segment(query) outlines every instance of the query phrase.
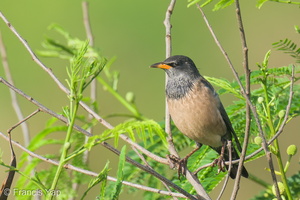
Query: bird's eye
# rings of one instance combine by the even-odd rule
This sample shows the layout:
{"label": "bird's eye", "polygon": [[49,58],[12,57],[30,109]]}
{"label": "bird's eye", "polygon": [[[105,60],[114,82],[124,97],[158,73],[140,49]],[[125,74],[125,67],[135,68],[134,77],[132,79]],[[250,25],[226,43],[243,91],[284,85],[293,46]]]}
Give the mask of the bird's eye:
{"label": "bird's eye", "polygon": [[174,67],[178,66],[178,62],[175,61],[171,63],[172,67]]}
{"label": "bird's eye", "polygon": [[177,65],[177,63],[175,62],[169,62],[168,65],[170,65],[172,67],[176,67]]}

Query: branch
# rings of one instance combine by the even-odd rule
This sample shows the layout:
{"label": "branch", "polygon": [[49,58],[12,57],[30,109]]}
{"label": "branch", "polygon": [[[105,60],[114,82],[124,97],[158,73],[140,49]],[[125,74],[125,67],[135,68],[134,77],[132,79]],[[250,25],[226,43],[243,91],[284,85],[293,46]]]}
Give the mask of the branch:
{"label": "branch", "polygon": [[[220,43],[215,34],[206,17],[198,3],[197,6],[198,8],[202,14],[202,16],[216,43],[219,48],[227,61],[234,75],[236,80],[238,83],[244,97],[252,112],[259,131],[260,136],[262,139],[262,143],[271,172],[271,176],[276,187],[277,181],[277,180],[272,159],[264,133],[255,107],[253,105],[250,99],[246,94],[247,94],[245,89],[239,78],[239,76],[234,67],[230,59]],[[276,197],[279,198],[280,200],[280,197]]]}
{"label": "branch", "polygon": [[[169,180],[155,171],[148,167],[136,162],[130,158],[128,157],[126,157],[126,161],[129,162],[139,168],[151,174],[156,177],[160,180],[167,184],[169,186],[173,188],[184,195],[190,199],[194,200],[198,200],[195,197],[184,190]],[[105,142],[103,142],[103,145],[114,153],[118,155],[120,155],[120,152],[116,149],[112,147],[112,146]]]}
{"label": "branch", "polygon": [[[30,102],[37,106],[40,110],[58,119],[66,124],[68,124],[68,120],[63,116],[56,113],[44,106],[37,101],[20,90],[12,85],[1,77],[0,78],[0,82],[7,86],[8,87],[12,90],[26,99]],[[88,136],[92,136],[90,133],[80,127],[76,125],[74,125],[74,129]]]}
{"label": "branch", "polygon": [[[36,62],[44,71],[48,73],[48,74],[54,81],[62,91],[63,91],[67,94],[71,93],[70,92],[59,80],[52,71],[51,68],[46,67],[35,54],[25,39],[22,38],[22,37],[16,30],[12,25],[5,17],[2,13],[1,11],[0,13],[0,18],[6,23],[9,28],[16,36],[21,42],[27,50],[31,56],[34,62]],[[113,127],[108,122],[103,119],[83,102],[80,102],[80,105],[96,119],[103,125],[108,128],[110,129]]]}
{"label": "branch", "polygon": [[[166,41],[166,58],[170,57],[171,55],[172,49],[171,30],[172,26],[170,20],[171,22],[171,16],[173,12],[175,6],[176,0],[171,0],[166,12],[164,23],[166,30],[165,43]],[[171,117],[170,117],[168,105],[166,99],[165,104],[165,131],[168,135],[167,142],[168,140],[168,148],[171,155],[176,155],[174,156],[179,157],[179,155],[175,148],[173,141],[173,139],[171,129]],[[165,84],[167,84],[168,78],[167,73],[165,76]]]}
{"label": "branch", "polygon": [[[2,78],[0,76],[0,82],[7,86],[8,87],[12,90],[26,99],[30,102],[37,106],[40,110],[58,119],[66,124],[68,124],[68,120],[63,116],[56,113],[44,106],[37,101],[12,85]],[[120,137],[123,138],[124,141],[133,146],[144,153],[146,155],[150,157],[155,160],[164,164],[168,164],[168,163],[167,159],[163,158],[160,157],[150,152],[134,142],[127,136],[123,134],[121,134]],[[74,125],[73,128],[78,131],[84,134],[89,137],[93,135],[87,131],[76,125]]]}
{"label": "branch", "polygon": [[[171,16],[175,6],[176,0],[171,0],[166,12],[164,23],[166,30],[166,35],[165,39],[166,43],[166,58],[170,57],[171,55],[172,50],[171,31],[172,26],[170,20],[171,22]],[[168,140],[169,147],[168,145],[169,152],[177,157],[179,157],[179,155],[175,148],[173,141],[173,139],[171,129],[171,119],[167,103],[167,99],[166,101],[165,116],[165,131],[168,135],[167,142]],[[187,179],[191,184],[194,188],[201,199],[210,199],[209,195],[208,195],[196,176],[188,170],[186,170],[186,177]],[[167,84],[168,78],[167,74],[166,76],[165,74],[165,84]],[[175,166],[171,166],[171,162],[169,167],[173,167]]]}
{"label": "branch", "polygon": [[[142,154],[140,154],[138,150],[134,147],[132,145],[132,148],[134,151],[145,164],[145,165],[153,170],[153,169],[149,164]],[[162,181],[161,182],[166,188],[170,193],[171,191],[171,190],[169,186],[165,183]],[[175,197],[173,197],[173,200],[179,200]]]}
{"label": "branch", "polygon": [[228,183],[230,173],[232,169],[232,143],[229,139],[227,146],[229,157],[229,165],[228,170],[225,181],[224,182],[223,186],[217,199],[218,200],[220,200],[223,194]]}
{"label": "branch", "polygon": [[[0,33],[0,50],[2,58],[2,62],[6,78],[12,85],[14,85],[10,70],[7,58],[6,49],[2,39],[1,31]],[[10,90],[11,100],[11,102],[16,114],[19,121],[21,121],[24,117],[21,110],[15,93]],[[24,142],[25,146],[28,146],[30,142],[30,136],[28,127],[27,123],[22,123],[21,127],[24,139]]]}
{"label": "branch", "polygon": [[[245,32],[242,19],[240,7],[239,2],[239,0],[235,0],[236,6],[236,15],[240,32],[242,45],[243,53],[243,65],[245,76],[245,80],[246,84],[245,88],[246,92],[244,95],[248,97],[250,99],[251,92],[250,75],[251,71],[250,73],[248,58],[248,48],[247,46]],[[249,104],[246,104],[246,119],[245,132],[243,146],[240,156],[240,159],[237,173],[231,198],[232,199],[236,199],[236,198],[239,188],[241,178],[241,174],[245,158],[249,140],[250,130],[251,117],[250,108]]]}
{"label": "branch", "polygon": [[87,37],[89,41],[90,46],[94,46],[94,38],[92,32],[90,23],[89,14],[88,8],[89,4],[87,1],[83,1],[82,3],[83,19],[85,29]]}
{"label": "branch", "polygon": [[[67,94],[69,94],[69,90],[62,84],[54,74],[51,69],[45,66],[38,58],[28,44],[5,17],[2,13],[1,11],[0,13],[0,18],[7,24],[9,28],[16,36],[21,42],[27,50],[32,57],[33,61],[34,61],[45,71],[46,71],[58,86],[59,88]],[[125,135],[121,134],[119,137],[123,140],[134,146],[146,155],[154,159],[154,160],[161,161],[167,164],[167,160],[156,155],[150,152],[144,148],[135,143],[131,140]],[[114,128],[110,123],[106,121],[101,117],[87,105],[83,102],[81,100],[80,105],[90,114],[100,123],[104,126],[109,129],[113,129]],[[28,99],[28,100],[36,105],[42,106],[42,110],[47,113],[53,116],[55,113],[45,107],[27,95],[23,96]],[[59,120],[63,121],[65,120],[62,116],[58,116],[56,115]],[[84,130],[82,131],[86,134],[91,135],[90,133]],[[20,94],[24,94],[23,92],[19,90]],[[1,77],[0,82],[4,80]],[[76,128],[81,128],[79,127],[73,127],[77,130]],[[10,85],[12,84],[7,83]]]}
{"label": "branch", "polygon": [[[11,131],[20,125],[23,125],[21,124],[26,123],[26,121],[41,111],[42,110],[38,109],[32,113],[25,118],[20,121],[9,129],[7,131],[10,135]],[[27,146],[29,145],[24,144]]]}
{"label": "branch", "polygon": [[[168,185],[191,199],[195,199],[195,197],[184,190],[172,182],[161,175],[155,171],[133,160],[128,157],[126,157],[126,161],[147,172],[153,175],[164,182]],[[41,111],[45,112],[58,119],[67,124],[68,120],[64,117],[60,115],[59,115],[47,108],[42,105],[31,97],[27,95],[21,91],[10,84],[2,78],[0,76],[0,81],[11,89],[19,94],[24,97],[32,103],[36,105]],[[118,155],[121,153],[119,151],[108,144],[104,142],[100,144],[102,145],[111,151]],[[91,134],[78,126],[74,125],[73,128],[78,131],[88,136],[91,136]],[[127,139],[124,141],[128,141],[128,143],[134,145],[134,147],[140,150],[142,147],[138,145],[131,140],[125,135],[121,135]],[[157,157],[159,156],[154,155]],[[146,152],[148,152],[147,149]]]}
{"label": "branch", "polygon": [[[163,195],[167,195],[176,197],[185,198],[185,196],[179,193],[170,192],[168,191],[164,191],[157,189],[141,185],[125,181],[122,181],[122,184],[126,185],[139,189],[151,192],[158,193]],[[11,140],[12,144],[13,144],[22,150],[27,153],[31,156],[39,159],[50,164],[55,165],[59,165],[59,162],[39,155],[29,150],[25,147],[18,143],[18,142]],[[65,163],[64,168],[67,169],[79,172],[83,174],[85,174],[89,176],[97,177],[99,175],[95,172],[94,172],[80,168],[70,164],[66,164]],[[107,176],[108,181],[112,181],[116,182],[118,180],[117,179],[113,177]],[[0,131],[0,136],[1,136],[8,141],[9,141],[9,137],[4,134],[1,132]]]}
{"label": "branch", "polygon": [[[87,37],[89,41],[89,44],[92,48],[94,45],[94,40],[90,24],[89,14],[88,3],[87,1],[83,1],[82,3],[83,21]],[[90,99],[92,103],[96,102],[97,94],[97,81],[94,79],[93,79],[90,85]],[[88,162],[89,155],[89,151],[85,151],[83,155],[83,162],[86,163]],[[93,127],[90,127],[86,130],[88,130],[88,132],[93,133]],[[93,116],[89,114],[88,117],[89,120],[93,120]],[[78,184],[76,182],[74,185],[73,183],[73,188],[77,188],[78,186]],[[88,137],[85,137],[85,143],[87,143],[88,139]]]}

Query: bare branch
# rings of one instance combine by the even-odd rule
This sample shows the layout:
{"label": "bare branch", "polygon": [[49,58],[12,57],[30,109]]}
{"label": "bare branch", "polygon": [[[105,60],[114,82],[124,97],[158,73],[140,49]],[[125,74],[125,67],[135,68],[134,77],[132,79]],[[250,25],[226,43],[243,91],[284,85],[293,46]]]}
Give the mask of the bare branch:
{"label": "bare branch", "polygon": [[[63,116],[56,113],[44,106],[37,101],[20,90],[12,85],[1,77],[0,78],[0,82],[7,86],[8,87],[12,90],[26,99],[30,102],[37,106],[40,110],[41,111],[46,113],[58,119],[66,124],[68,124],[68,120]],[[88,136],[92,136],[90,133],[80,127],[76,125],[73,128],[78,131]]]}
{"label": "bare branch", "polygon": [[[169,186],[173,188],[184,195],[190,199],[196,200],[198,199],[184,190],[169,180],[155,171],[150,168],[146,166],[136,162],[130,158],[128,157],[126,157],[126,161],[129,162],[135,166],[147,172],[156,177],[160,180],[167,184]],[[120,155],[120,152],[116,149],[112,147],[108,143],[104,142],[103,141],[103,145],[114,153],[118,155]]]}
{"label": "bare branch", "polygon": [[[240,32],[242,45],[243,53],[243,66],[245,75],[245,79],[246,83],[245,90],[246,90],[244,95],[248,97],[250,100],[251,91],[250,76],[250,72],[248,58],[248,48],[247,46],[245,32],[242,19],[240,7],[239,2],[239,0],[235,0],[236,8],[236,12],[237,20]],[[250,108],[249,104],[246,104],[246,119],[245,130],[243,146],[240,157],[239,166],[238,168],[234,186],[233,191],[231,197],[231,199],[236,199],[240,183],[241,176],[243,165],[245,158],[249,140],[250,130],[251,117]]]}
{"label": "bare branch", "polygon": [[[38,58],[34,53],[33,51],[27,43],[5,17],[2,13],[1,11],[0,13],[0,17],[8,26],[13,33],[14,33],[24,46],[32,57],[32,58],[42,69],[46,71],[62,91],[63,91],[67,94],[69,94],[69,90],[61,83],[53,73],[51,69],[46,67]],[[87,105],[81,101],[80,104],[86,111],[90,114],[100,123],[104,126],[109,129],[113,129],[114,127],[108,122],[101,117]],[[63,121],[66,119],[61,116],[54,113],[27,95],[25,95],[25,97],[23,92],[15,88],[17,93],[21,95],[31,102],[38,106],[42,111],[47,113],[53,116],[55,116],[62,121],[67,122]],[[166,160],[150,152],[144,148],[133,142],[126,136],[121,134],[119,137],[123,140],[127,142],[131,142],[129,144],[134,146],[146,155],[156,160]],[[14,88],[13,86],[1,78],[0,81],[5,82],[9,85],[10,85],[10,88]],[[91,135],[90,133],[84,130],[81,130],[86,134]],[[80,127],[73,127],[78,129],[79,128],[80,130]]]}
{"label": "bare branch", "polygon": [[257,126],[259,131],[260,136],[262,139],[262,143],[271,172],[271,175],[274,183],[277,183],[277,179],[275,174],[274,167],[271,154],[269,150],[267,142],[257,113],[256,110],[255,105],[254,107],[249,97],[246,92],[244,87],[239,78],[239,76],[226,52],[223,48],[216,36],[205,15],[198,3],[197,6],[198,8],[202,14],[202,16],[216,43],[219,48],[227,61],[235,77],[235,78],[239,85],[243,95],[252,112]]}
{"label": "bare branch", "polygon": [[295,78],[295,67],[296,66],[292,65],[292,70],[290,86],[289,96],[288,103],[286,107],[286,111],[283,122],[282,123],[282,124],[275,135],[274,134],[274,139],[271,140],[272,143],[281,133],[282,133],[285,126],[289,117],[289,115],[291,107],[293,97],[294,91],[293,93],[293,89]]}
{"label": "bare branch", "polygon": [[[7,57],[5,45],[4,45],[1,33],[0,31],[0,49],[2,60],[5,75],[8,81],[13,85],[14,85],[13,80],[11,75]],[[16,94],[12,91],[10,90],[11,99],[12,105],[16,113],[18,120],[21,121],[24,117],[20,108],[17,98]],[[22,123],[21,126],[22,131],[24,139],[24,142],[25,146],[28,146],[30,141],[30,136],[28,127],[27,123]]]}
{"label": "bare branch", "polygon": [[232,142],[229,140],[227,144],[227,146],[229,157],[229,161],[228,161],[229,163],[228,170],[223,186],[217,199],[217,200],[221,199],[222,196],[225,190],[228,183],[229,177],[229,175],[232,169]]}
{"label": "bare branch", "polygon": [[[166,12],[164,23],[166,30],[166,34],[165,38],[166,44],[166,58],[170,57],[172,52],[171,27],[172,29],[171,20],[171,16],[175,6],[176,0],[171,0]],[[165,118],[165,131],[168,135],[167,142],[168,140],[169,147],[168,145],[169,152],[177,157],[179,157],[179,155],[175,148],[173,141],[173,139],[171,129],[171,119],[167,103],[167,99],[166,101]],[[187,180],[191,183],[199,196],[200,199],[210,199],[209,195],[208,195],[196,176],[188,170],[186,170],[186,176]],[[167,84],[168,78],[167,74],[166,76],[165,74],[165,84]],[[172,166],[171,166],[171,162],[169,167],[174,167]]]}
{"label": "bare branch", "polygon": [[[157,189],[141,185],[125,181],[122,181],[122,184],[137,188],[138,189],[139,189],[151,192],[158,193],[163,195],[167,195],[182,198],[186,197],[180,193],[176,193]],[[50,164],[58,166],[59,162],[48,158],[46,158],[31,151],[17,142],[13,140],[11,140],[12,144],[16,146],[22,150],[27,153],[31,156],[39,159]],[[99,175],[95,172],[94,172],[80,168],[70,164],[66,164],[65,163],[64,168],[67,169],[79,172],[90,176],[96,177]],[[109,181],[113,181],[115,182],[118,180],[115,178],[110,176],[106,176]],[[1,132],[0,131],[0,136],[1,136],[8,141],[9,141],[9,137],[4,134]]]}
{"label": "bare branch", "polygon": [[[139,152],[133,145],[132,148],[134,151],[145,164],[145,165],[153,170],[153,169],[149,164],[143,155],[139,153]],[[165,183],[162,181],[161,182],[166,188],[170,193],[171,191],[171,190],[169,186]],[[174,200],[179,200],[175,197],[173,197]]]}
{"label": "bare branch", "polygon": [[[127,157],[126,156],[126,161],[155,176],[159,179],[163,181],[168,185],[191,199],[196,199],[192,195],[188,193],[181,188],[176,185],[155,171],[131,159]],[[49,109],[45,107],[35,100],[18,89],[16,88],[0,77],[0,82],[1,82],[28,100],[34,104],[39,107],[40,110],[49,114],[54,117],[55,117],[60,120],[67,124],[68,122],[66,118],[62,116],[57,114]],[[141,149],[145,152],[150,152],[146,150],[129,139],[126,135],[122,135],[123,138],[127,138],[124,140],[126,141],[130,144],[135,145],[133,146],[140,150]],[[119,155],[119,151],[106,143],[101,143],[102,145],[111,151]],[[75,125],[74,124],[74,129],[87,135],[87,136],[91,136],[91,134],[85,130]],[[154,154],[152,154],[156,157],[159,157]]]}
{"label": "bare branch", "polygon": [[10,134],[12,130],[19,126],[20,124],[21,126],[23,122],[24,123],[29,119],[35,115],[42,110],[38,109],[32,113],[25,118],[20,121],[9,129],[7,132]]}
{"label": "bare branch", "polygon": [[[82,3],[83,21],[87,37],[89,41],[89,44],[92,48],[94,45],[94,39],[91,28],[89,16],[89,4],[87,1],[83,1]],[[96,102],[97,94],[97,82],[95,79],[91,82],[90,87],[90,98],[91,102]],[[89,155],[89,151],[88,150],[84,152],[83,157],[83,162],[86,163],[88,162]],[[93,127],[90,127],[87,131],[93,134]],[[90,113],[88,116],[89,121],[93,119],[93,117]],[[73,188],[77,188],[79,184],[75,183],[73,184]],[[87,143],[88,139],[88,137],[85,137],[85,143]]]}
{"label": "bare branch", "polygon": [[89,41],[90,46],[94,46],[94,38],[92,32],[92,31],[90,23],[89,14],[88,8],[89,4],[87,1],[83,1],[82,3],[83,19],[84,24],[86,32],[87,37]]}
{"label": "bare branch", "polygon": [[[0,14],[0,18],[7,24],[9,28],[16,36],[21,42],[27,50],[31,56],[34,62],[35,62],[46,72],[47,72],[50,77],[51,77],[61,90],[68,94],[70,93],[68,89],[62,84],[52,71],[51,68],[46,67],[35,54],[25,39],[23,39],[21,35],[20,35],[12,25],[5,17],[2,13],[1,11]],[[113,127],[109,123],[102,118],[84,103],[81,100],[80,105],[88,112],[103,125],[108,128],[110,129]]]}
{"label": "bare branch", "polygon": [[[173,12],[175,6],[176,0],[171,0],[166,12],[164,23],[166,30],[165,43],[166,41],[166,58],[170,57],[171,55],[172,49],[171,30],[172,27],[171,22],[171,16]],[[169,112],[167,101],[165,101],[165,131],[168,135],[167,142],[168,140],[168,148],[171,155],[176,155],[174,156],[179,157],[179,155],[175,148],[173,141],[173,139],[171,129],[171,118]],[[165,84],[167,84],[168,78],[167,74],[166,76],[165,74]]]}

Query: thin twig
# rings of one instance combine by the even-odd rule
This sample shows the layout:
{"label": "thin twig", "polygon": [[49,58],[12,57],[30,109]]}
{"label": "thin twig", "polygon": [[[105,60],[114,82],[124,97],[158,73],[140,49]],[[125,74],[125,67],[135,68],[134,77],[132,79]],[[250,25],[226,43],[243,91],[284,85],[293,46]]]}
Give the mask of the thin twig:
{"label": "thin twig", "polygon": [[[46,113],[58,119],[66,124],[68,124],[68,120],[63,116],[56,113],[44,106],[42,104],[35,100],[31,97],[26,94],[14,86],[12,85],[1,77],[0,78],[0,83],[2,83],[8,87],[12,90],[26,99],[30,102],[37,106],[40,110],[41,111]],[[78,131],[88,136],[92,136],[90,133],[80,127],[76,125],[73,128]]]}
{"label": "thin twig", "polygon": [[[8,26],[10,30],[14,33],[24,46],[32,57],[33,61],[34,61],[45,71],[46,71],[58,86],[59,88],[67,94],[69,94],[69,90],[63,85],[53,73],[51,69],[47,67],[40,61],[26,41],[21,36],[0,11],[0,17]],[[150,157],[155,160],[162,163],[168,163],[167,159],[162,158],[152,153],[139,145],[135,143],[131,140],[125,135],[121,134],[119,137],[123,140],[127,142],[131,145],[133,145],[142,152],[149,157]],[[80,105],[100,123],[104,126],[109,129],[113,129],[114,127],[108,122],[98,115],[96,112],[83,102],[81,100]],[[43,107],[42,111],[52,115],[55,115],[55,113],[38,103],[39,105]],[[36,105],[37,101],[33,100],[31,97],[27,99]],[[57,116],[57,118],[63,121],[66,120],[61,116],[62,117]],[[92,135],[90,133],[84,130],[86,134]],[[18,94],[24,93],[21,91],[20,90],[21,93]],[[26,95],[27,97],[24,98],[30,97]],[[79,127],[75,127],[73,128],[77,128]],[[3,80],[2,78],[0,81]]]}
{"label": "thin twig", "polygon": [[[198,200],[194,196],[184,190],[180,187],[175,184],[166,178],[150,168],[146,166],[136,162],[130,158],[128,157],[126,157],[126,161],[127,161],[139,168],[147,172],[156,177],[160,180],[164,182],[169,186],[173,188],[184,195],[190,199]],[[103,145],[114,153],[118,155],[120,155],[120,151],[112,147],[112,146],[105,142],[103,142],[102,145]]]}
{"label": "thin twig", "polygon": [[16,124],[14,125],[9,129],[7,131],[10,135],[11,131],[20,125],[22,125],[22,123],[24,123],[29,119],[41,111],[42,110],[38,109],[32,113],[25,118],[20,121]]}
{"label": "thin twig", "polygon": [[[36,62],[44,71],[48,73],[48,74],[54,81],[62,91],[63,91],[67,94],[71,93],[70,92],[59,80],[52,71],[51,68],[49,68],[41,62],[41,61],[35,54],[26,40],[22,38],[22,37],[12,25],[0,11],[0,18],[6,23],[9,28],[16,36],[21,42],[27,50],[31,56],[34,62]],[[81,101],[80,104],[81,106],[103,125],[108,128],[111,129],[113,126],[106,121],[97,114],[91,108]]]}
{"label": "thin twig", "polygon": [[[132,148],[134,151],[145,164],[145,165],[153,170],[153,169],[149,164],[143,155],[139,153],[139,152],[133,145]],[[170,193],[171,191],[170,187],[165,183],[166,182],[161,181],[161,182],[166,188]],[[173,197],[174,200],[179,200],[175,197]]]}
{"label": "thin twig", "polygon": [[[11,75],[10,68],[8,62],[5,45],[4,45],[1,33],[0,31],[0,49],[2,60],[3,67],[4,69],[5,75],[8,81],[13,85],[14,85],[14,83]],[[11,99],[12,105],[14,109],[18,119],[20,121],[24,118],[23,114],[19,105],[16,95],[13,91],[10,90]],[[25,146],[28,146],[30,142],[30,136],[28,126],[26,122],[21,124],[22,134],[23,132],[24,142]]]}
{"label": "thin twig", "polygon": [[283,122],[282,123],[282,124],[278,130],[277,133],[276,133],[271,141],[272,142],[282,133],[285,126],[289,117],[289,114],[291,107],[294,91],[293,93],[293,89],[295,76],[295,67],[296,66],[292,65],[292,70],[290,86],[289,96],[288,103],[286,107],[286,111]]}
{"label": "thin twig", "polygon": [[[8,87],[12,90],[26,99],[30,102],[37,106],[40,110],[58,119],[66,124],[68,124],[68,120],[63,116],[56,113],[44,106],[37,101],[12,85],[2,78],[0,76],[0,82],[7,86]],[[156,155],[145,149],[131,140],[128,136],[122,134],[122,135],[119,136],[121,137],[129,144],[133,146],[142,152],[149,157],[150,157],[155,160],[164,164],[168,164],[168,160],[164,158],[162,158]],[[93,135],[87,131],[76,125],[74,125],[74,129],[84,134],[89,137]]]}
{"label": "thin twig", "polygon": [[[6,77],[9,82],[14,85],[13,79],[11,74],[7,56],[6,49],[2,38],[1,31],[0,33],[0,49],[4,71]],[[9,89],[11,97],[11,102],[15,112],[19,121],[22,121],[24,117],[17,98],[16,93]],[[16,126],[16,127],[20,124],[24,140],[24,144],[25,146],[29,146],[31,138],[30,139],[30,134],[27,122],[26,123],[26,120],[21,123],[19,122]],[[32,159],[32,158],[30,155],[28,158],[28,162],[31,163]],[[38,200],[42,197],[36,195],[35,199]],[[33,176],[35,172],[34,168],[31,172],[31,173]],[[7,132],[9,133],[12,131],[13,127]],[[9,136],[11,136],[10,133]],[[11,141],[10,144],[11,146]]]}
{"label": "thin twig", "polygon": [[89,8],[88,10],[89,3],[87,1],[83,1],[82,3],[83,19],[84,24],[87,37],[89,41],[89,45],[92,46],[94,46],[94,38],[92,33],[91,24],[90,26],[89,12]]}
{"label": "thin twig", "polygon": [[[89,44],[92,48],[94,45],[94,39],[90,23],[89,14],[89,4],[87,1],[83,1],[82,3],[83,21],[86,33],[86,35],[89,41]],[[97,82],[95,79],[91,82],[90,87],[90,99],[92,103],[96,102],[97,94]],[[83,162],[86,163],[88,162],[89,155],[89,151],[88,150],[83,153]],[[93,134],[93,127],[88,128],[88,132],[89,132]],[[93,120],[93,116],[89,114],[88,117],[89,120]],[[88,137],[85,137],[85,143],[89,142],[88,141]],[[78,185],[77,183],[73,183],[77,185],[72,185],[75,187],[79,186]]]}
{"label": "thin twig", "polygon": [[[235,0],[237,20],[240,32],[242,45],[243,53],[243,65],[245,76],[245,83],[246,81],[245,92],[247,93],[243,94],[248,97],[250,100],[251,90],[250,77],[250,73],[248,57],[248,49],[246,40],[245,31],[242,18],[241,11],[239,3],[239,0]],[[232,192],[231,199],[236,199],[236,198],[239,188],[241,177],[241,175],[246,154],[249,138],[250,132],[251,114],[250,105],[246,103],[246,119],[245,130],[243,146],[240,156],[240,159],[236,177],[233,190]]]}
{"label": "thin twig", "polygon": [[[166,41],[166,58],[170,57],[172,54],[172,49],[171,30],[172,26],[171,23],[171,16],[175,6],[176,0],[171,0],[166,12],[164,23],[166,30],[165,43]],[[168,148],[171,155],[175,155],[176,157],[180,157],[174,145],[171,128],[171,119],[167,103],[167,99],[165,102],[165,131],[168,135],[167,142],[168,140]],[[208,195],[196,176],[188,170],[186,170],[186,177],[188,181],[189,181],[196,191],[199,196],[200,199],[210,199],[209,195]],[[165,74],[165,84],[167,84],[168,78],[167,74],[166,76]],[[169,167],[174,167],[171,162]]]}
{"label": "thin twig", "polygon": [[169,163],[167,159],[165,158],[163,158],[152,153],[136,143],[130,139],[127,135],[121,134],[120,137],[126,142],[132,146],[133,146],[147,156],[154,160],[163,164],[164,164],[168,165]]}
{"label": "thin twig", "polygon": [[[1,82],[17,93],[24,97],[28,100],[33,103],[40,108],[41,111],[45,112],[58,119],[67,124],[68,120],[64,117],[60,115],[57,114],[49,109],[45,107],[35,100],[21,91],[10,84],[2,78],[0,76],[0,82]],[[126,161],[130,163],[155,176],[160,180],[164,181],[168,185],[172,187],[176,190],[183,194],[191,199],[195,199],[193,196],[182,189],[167,179],[155,171],[150,169],[131,159],[127,157],[126,156]],[[119,155],[119,151],[106,143],[101,143],[102,145],[111,151]],[[85,130],[75,125],[74,124],[74,129],[88,136],[91,136],[91,134]],[[128,143],[134,145],[137,149],[142,148],[142,147],[138,145],[131,140],[125,135],[122,136],[126,138],[127,138]],[[167,164],[168,163],[166,159],[164,160],[166,160],[165,164]],[[158,159],[159,161],[159,157],[155,155]]]}
{"label": "thin twig", "polygon": [[[275,173],[274,167],[271,154],[269,150],[266,138],[264,133],[255,107],[252,103],[250,99],[246,94],[246,93],[245,89],[239,78],[239,76],[234,67],[229,57],[217,38],[206,17],[200,6],[197,3],[197,6],[200,11],[205,22],[215,41],[228,63],[234,75],[236,80],[238,83],[244,97],[252,112],[257,126],[259,131],[260,136],[262,139],[262,145],[265,152],[266,156],[270,169],[273,182],[274,183],[277,183],[277,179]],[[276,184],[275,185],[276,188]]]}
{"label": "thin twig", "polygon": [[223,186],[220,192],[218,198],[217,196],[217,200],[221,199],[222,196],[225,190],[228,183],[230,172],[231,174],[232,166],[232,142],[229,140],[227,144],[227,146],[229,157],[229,161],[228,161],[229,163],[228,170]]}
{"label": "thin twig", "polygon": [[[172,49],[171,30],[172,27],[171,22],[171,16],[173,12],[175,6],[176,0],[171,0],[166,12],[164,23],[166,30],[165,43],[166,41],[166,58],[170,57],[172,53]],[[168,148],[171,155],[176,155],[174,156],[179,157],[179,155],[175,148],[173,141],[173,138],[171,128],[171,117],[170,117],[168,105],[166,99],[165,104],[165,131],[168,135],[167,142],[168,140]],[[167,73],[165,76],[165,84],[167,84],[168,78]]]}
{"label": "thin twig", "polygon": [[[69,90],[62,84],[54,74],[51,69],[45,66],[39,59],[28,44],[5,17],[0,11],[0,16],[4,22],[8,25],[9,29],[14,33],[24,46],[32,57],[33,61],[37,63],[44,71],[48,73],[50,77],[51,77],[61,90],[68,94],[69,94]],[[187,173],[187,177],[199,195],[203,193],[203,197],[199,197],[202,199],[210,199],[208,195],[205,192],[205,191],[200,184],[196,176],[195,176],[188,171]],[[155,160],[163,162],[167,160],[160,157],[152,153],[135,143],[130,140],[127,136],[122,134],[119,137],[130,144],[133,145],[143,153],[148,156]],[[38,106],[44,112],[56,117],[62,121],[67,122],[63,116],[59,116],[55,113],[42,105],[21,91],[15,88],[16,92],[26,98],[31,102]],[[88,106],[84,103],[80,101],[80,105],[100,123],[109,129],[115,128],[113,126],[102,118],[94,111]],[[169,181],[168,185],[181,192],[186,196],[192,199],[196,198],[190,194],[186,192],[181,188],[176,185],[154,171],[151,171],[152,175],[153,175],[164,181]],[[149,173],[149,169],[138,163],[134,161],[129,158],[127,158],[132,164],[138,167],[142,167],[141,169],[145,170]],[[74,126],[75,129],[86,134],[90,136],[91,135],[88,131],[83,130],[79,127]],[[15,87],[0,77],[0,81],[11,88]],[[112,148],[111,151],[118,151],[114,148]]]}
{"label": "thin twig", "polygon": [[[186,197],[180,193],[177,193],[166,191],[161,190],[145,186],[133,183],[126,181],[122,181],[122,184],[137,188],[138,189],[139,189],[151,192],[158,193],[164,195],[168,195],[177,197],[182,198]],[[59,162],[48,158],[46,158],[31,151],[26,148],[19,143],[13,140],[11,140],[12,144],[16,146],[22,150],[27,153],[31,156],[41,160],[50,164],[58,166]],[[86,175],[91,176],[97,177],[99,175],[98,173],[83,169],[70,164],[66,164],[65,163],[64,168],[67,169],[79,172]],[[112,181],[116,182],[117,180],[116,178],[109,176],[107,176],[108,181]],[[10,141],[9,140],[8,136],[7,136],[1,132],[0,131],[0,136],[1,136],[8,141]]]}
{"label": "thin twig", "polygon": [[[288,103],[286,107],[286,112],[282,124],[275,135],[267,142],[268,145],[272,144],[273,141],[280,136],[281,132],[282,133],[285,126],[288,120],[292,102],[294,91],[293,93],[293,89],[295,74],[295,67],[293,64],[292,69],[291,79],[290,86]],[[263,150],[263,147],[262,147],[257,150],[249,155],[245,157],[245,160],[248,160],[255,156]],[[208,167],[211,167],[214,162],[212,162],[197,168],[199,169],[195,170],[194,174],[196,174],[201,170]],[[240,159],[236,159],[238,160],[233,160],[231,163],[234,164],[240,162]],[[227,165],[231,164],[228,161],[224,163]]]}

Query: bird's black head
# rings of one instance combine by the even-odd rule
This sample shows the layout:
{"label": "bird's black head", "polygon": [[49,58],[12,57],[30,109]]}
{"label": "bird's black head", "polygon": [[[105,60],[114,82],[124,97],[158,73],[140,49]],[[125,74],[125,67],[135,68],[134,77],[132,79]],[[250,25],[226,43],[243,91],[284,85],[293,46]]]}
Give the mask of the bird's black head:
{"label": "bird's black head", "polygon": [[196,80],[198,80],[200,76],[199,72],[196,67],[193,61],[189,58],[185,56],[179,55],[175,55],[177,56],[172,56],[166,59],[165,61],[153,64],[149,67],[155,68],[159,68],[164,69],[168,76],[168,80],[166,89],[166,93],[169,98],[176,98],[176,99],[180,98],[184,96],[190,91]]}
{"label": "bird's black head", "polygon": [[194,79],[200,76],[199,72],[196,67],[194,63],[189,57],[180,55],[175,55],[177,56],[172,56],[168,58],[164,61],[162,62],[156,63],[150,66],[150,67],[155,68],[159,68],[164,69],[170,79],[174,78],[179,77],[185,76],[187,78]]}

